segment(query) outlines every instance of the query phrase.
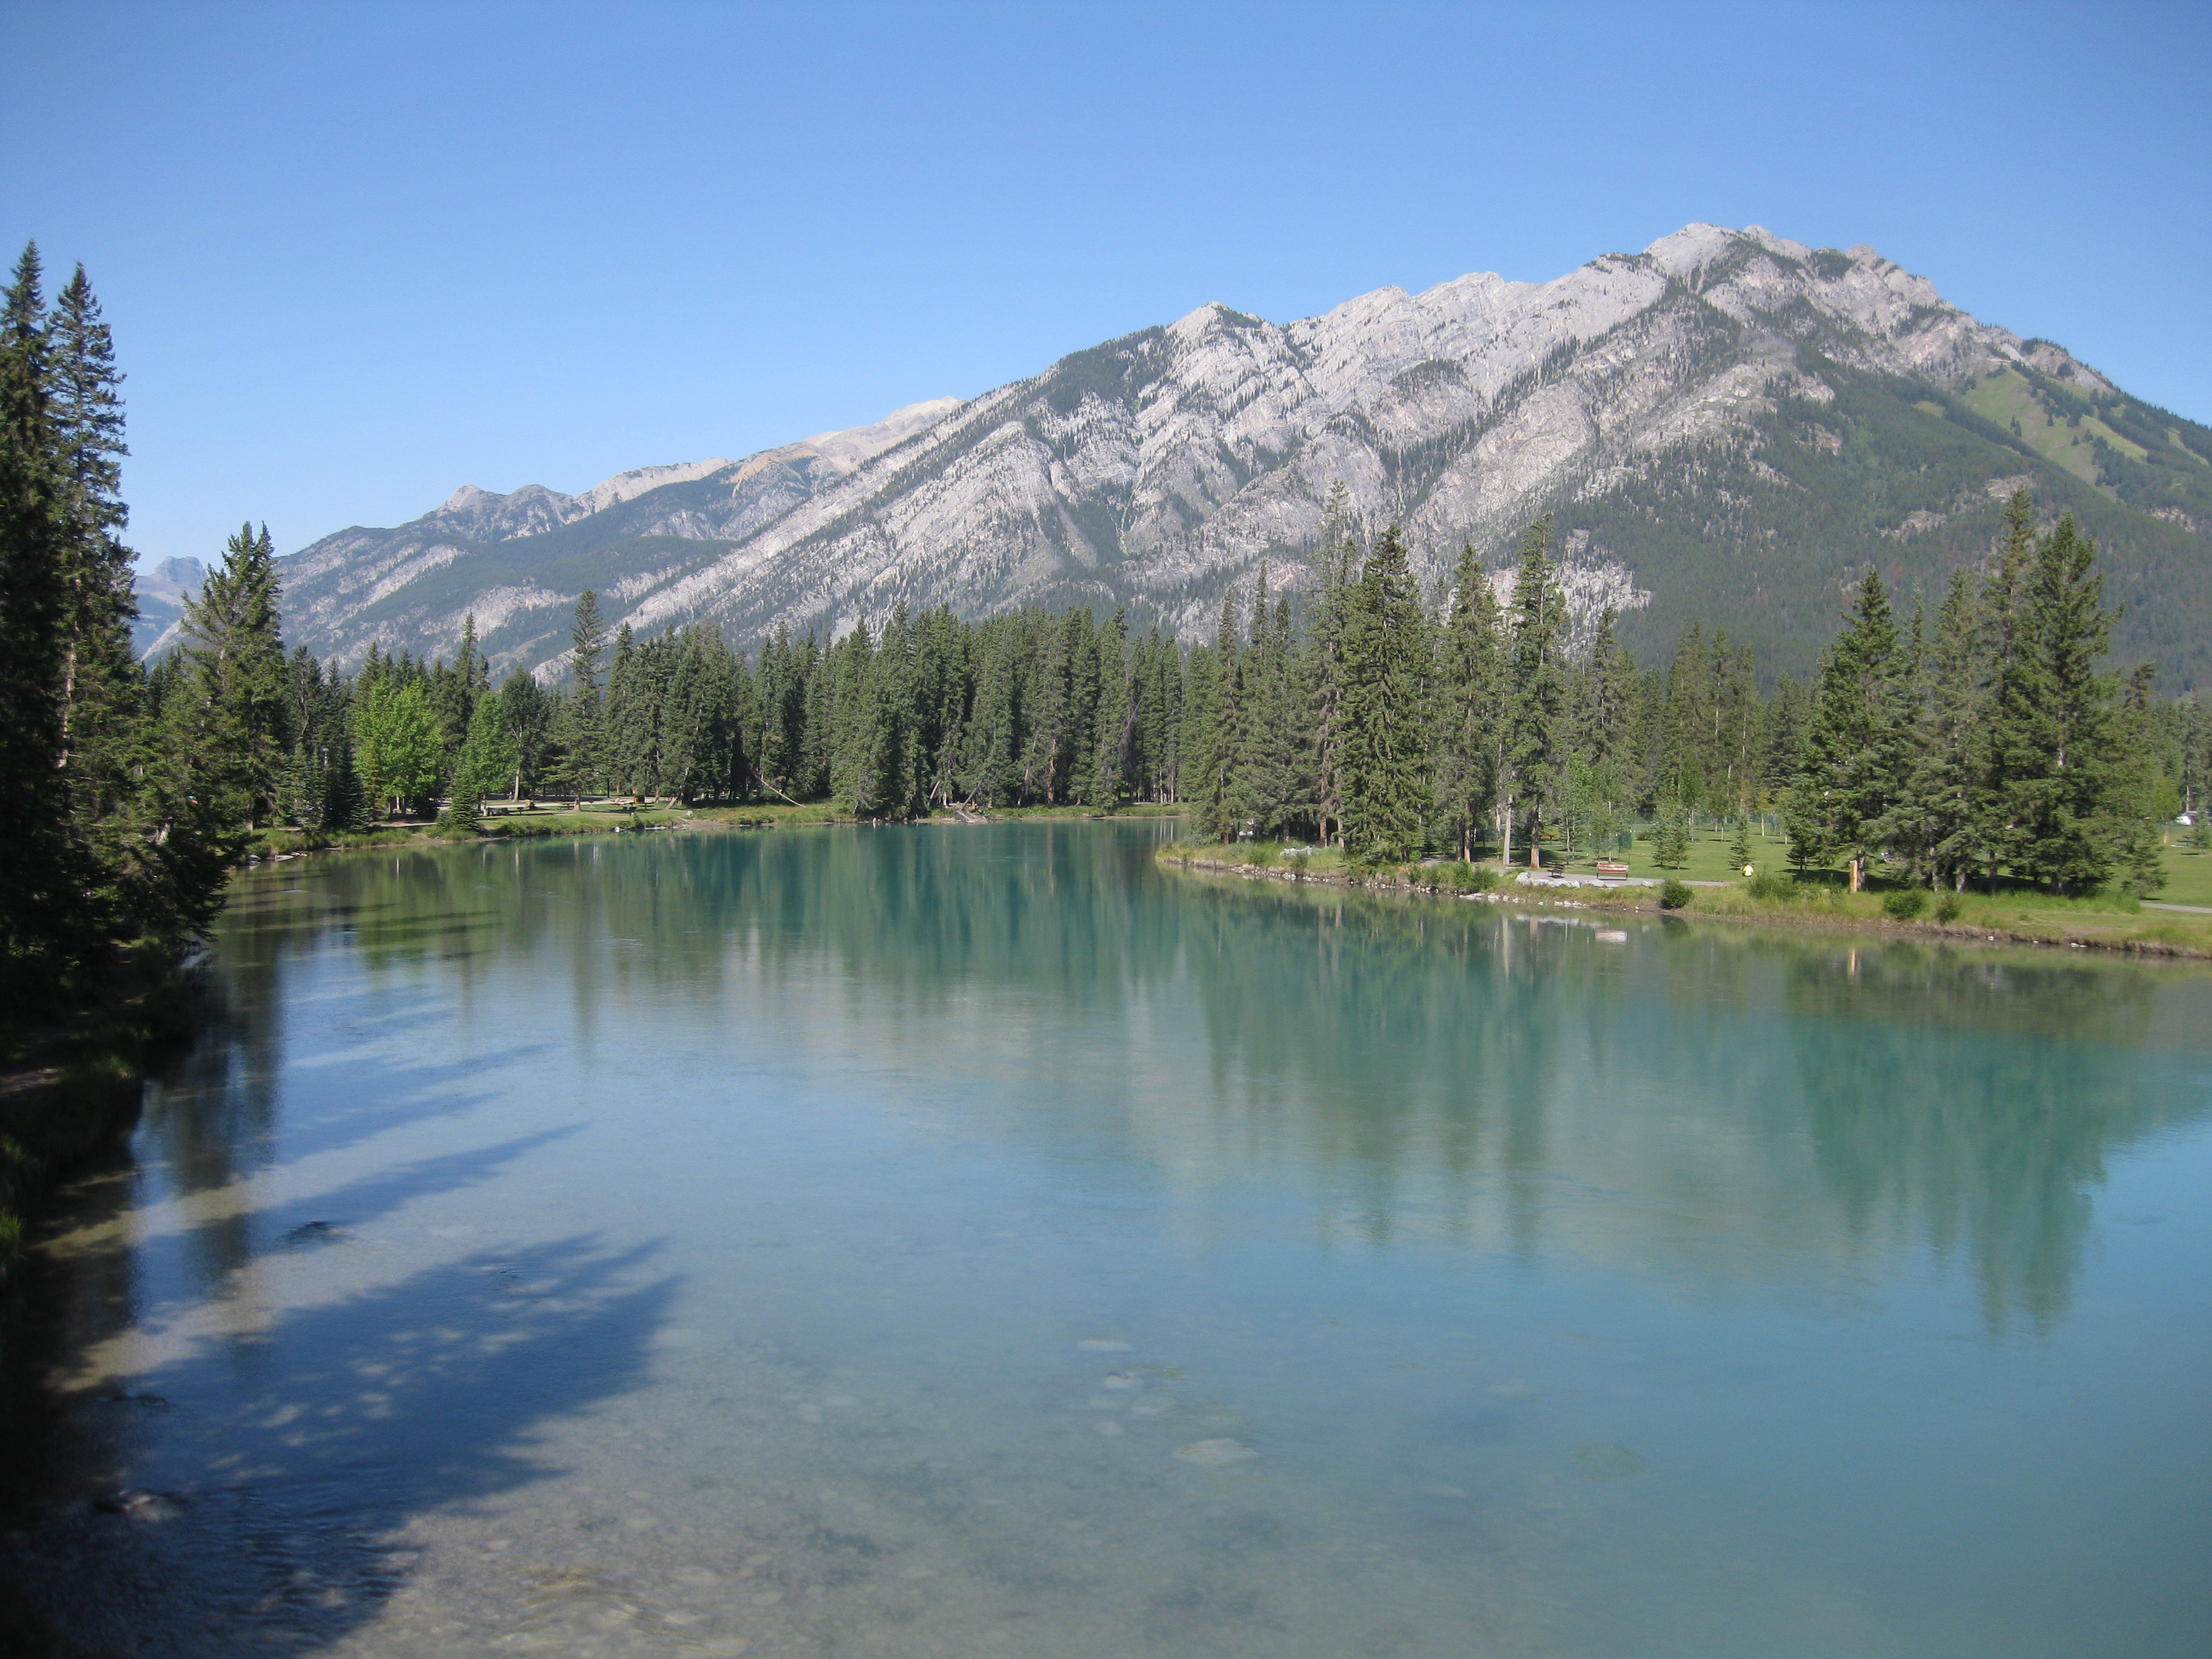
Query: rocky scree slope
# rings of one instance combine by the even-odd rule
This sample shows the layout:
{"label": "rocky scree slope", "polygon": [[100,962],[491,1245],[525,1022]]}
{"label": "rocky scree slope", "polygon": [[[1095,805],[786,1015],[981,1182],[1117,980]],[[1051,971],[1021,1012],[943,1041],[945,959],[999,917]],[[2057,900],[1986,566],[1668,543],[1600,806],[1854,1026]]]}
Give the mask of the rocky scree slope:
{"label": "rocky scree slope", "polygon": [[1209,632],[1227,585],[1248,586],[1263,559],[1292,583],[1302,578],[1332,484],[1343,481],[1362,528],[1402,524],[1432,585],[1468,538],[1498,568],[1530,520],[1553,514],[1579,623],[1611,605],[1645,659],[1664,656],[1692,615],[1754,647],[1770,672],[1806,672],[1833,630],[1845,588],[1874,567],[1896,586],[1938,597],[1948,567],[1987,556],[2008,492],[2025,483],[2047,514],[2073,510],[2105,548],[2108,597],[2129,604],[2118,653],[2160,659],[2169,690],[2212,673],[2212,431],[2139,403],[2059,348],[1978,322],[1871,249],[1814,250],[1764,231],[1692,225],[1637,254],[1610,254],[1548,283],[1468,275],[1415,295],[1389,287],[1285,325],[1218,306],[1065,358],[1036,378],[748,459],[624,474],[583,496],[461,490],[436,513],[394,531],[343,531],[284,562],[288,632],[320,653],[356,661],[374,637],[392,648],[450,653],[468,609],[500,662],[557,671],[568,607],[586,585],[642,634],[705,619],[744,645],[778,624],[836,631],[904,602],[976,616],[1027,603],[1127,607],[1138,625]]}

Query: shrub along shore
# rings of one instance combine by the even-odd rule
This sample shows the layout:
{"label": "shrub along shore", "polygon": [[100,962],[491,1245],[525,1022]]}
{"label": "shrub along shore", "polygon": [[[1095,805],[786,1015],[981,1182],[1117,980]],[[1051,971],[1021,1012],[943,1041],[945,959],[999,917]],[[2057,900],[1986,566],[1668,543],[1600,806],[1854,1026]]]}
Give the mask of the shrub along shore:
{"label": "shrub along shore", "polygon": [[[1270,842],[1176,842],[1158,849],[1160,864],[1175,870],[1547,908],[1780,923],[1906,934],[1959,941],[2092,948],[2166,957],[2212,958],[2212,915],[2142,904],[2133,894],[2109,890],[2068,899],[2028,890],[1948,893],[1933,899],[1915,884],[1851,892],[1841,872],[1759,874],[1748,880],[1676,880],[1668,872],[1638,869],[1639,878],[1665,878],[1656,885],[1555,887],[1519,883],[1520,869],[1487,861],[1430,860],[1404,864],[1362,864],[1335,850]],[[2212,886],[2212,857],[2170,848],[2166,854],[2191,890]],[[1594,873],[1594,866],[1565,866],[1569,873]]]}

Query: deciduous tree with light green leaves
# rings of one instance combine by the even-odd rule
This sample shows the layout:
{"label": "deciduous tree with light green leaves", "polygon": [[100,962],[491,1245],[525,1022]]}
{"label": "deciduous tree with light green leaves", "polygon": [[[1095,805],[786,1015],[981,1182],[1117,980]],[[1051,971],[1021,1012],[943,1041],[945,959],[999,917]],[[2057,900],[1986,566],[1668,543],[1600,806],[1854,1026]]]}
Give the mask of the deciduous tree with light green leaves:
{"label": "deciduous tree with light green leaves", "polygon": [[429,796],[436,787],[443,750],[441,726],[418,679],[398,684],[387,678],[371,685],[356,708],[355,761],[367,793],[388,816],[396,816]]}
{"label": "deciduous tree with light green leaves", "polygon": [[488,693],[478,698],[467,735],[458,755],[451,793],[457,809],[465,800],[473,812],[480,811],[482,798],[506,791],[520,763],[519,748],[508,727],[504,698],[500,693]]}

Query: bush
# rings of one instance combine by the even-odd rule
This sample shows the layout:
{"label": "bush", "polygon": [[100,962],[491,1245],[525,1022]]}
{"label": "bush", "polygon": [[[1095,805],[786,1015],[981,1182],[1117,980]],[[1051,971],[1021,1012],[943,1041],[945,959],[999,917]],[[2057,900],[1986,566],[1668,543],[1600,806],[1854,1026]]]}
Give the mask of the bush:
{"label": "bush", "polygon": [[1790,901],[1797,896],[1797,883],[1778,872],[1761,872],[1746,882],[1746,891],[1755,900],[1770,902]]}
{"label": "bush", "polygon": [[1962,911],[1962,901],[1956,891],[1948,891],[1938,896],[1935,909],[1935,918],[1937,921],[1947,924],[1956,920]]}
{"label": "bush", "polygon": [[1663,910],[1675,910],[1688,907],[1693,897],[1692,890],[1686,884],[1677,879],[1668,878],[1660,886],[1658,902]]}
{"label": "bush", "polygon": [[1900,921],[1908,921],[1918,917],[1927,904],[1927,896],[1924,890],[1915,887],[1899,890],[1887,893],[1882,900],[1882,910],[1890,919]]}
{"label": "bush", "polygon": [[1462,893],[1486,891],[1494,886],[1498,878],[1496,871],[1462,861],[1454,861],[1437,867],[1433,873],[1437,885],[1449,890]]}

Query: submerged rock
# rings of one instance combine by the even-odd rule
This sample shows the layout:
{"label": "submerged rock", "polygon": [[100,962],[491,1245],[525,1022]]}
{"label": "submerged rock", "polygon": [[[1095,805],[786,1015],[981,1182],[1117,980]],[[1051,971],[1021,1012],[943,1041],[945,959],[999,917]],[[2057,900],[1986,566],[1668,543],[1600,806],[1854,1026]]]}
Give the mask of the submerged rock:
{"label": "submerged rock", "polygon": [[1259,1455],[1253,1449],[1233,1438],[1212,1438],[1186,1444],[1171,1454],[1176,1459],[1205,1467],[1216,1467],[1247,1461]]}

